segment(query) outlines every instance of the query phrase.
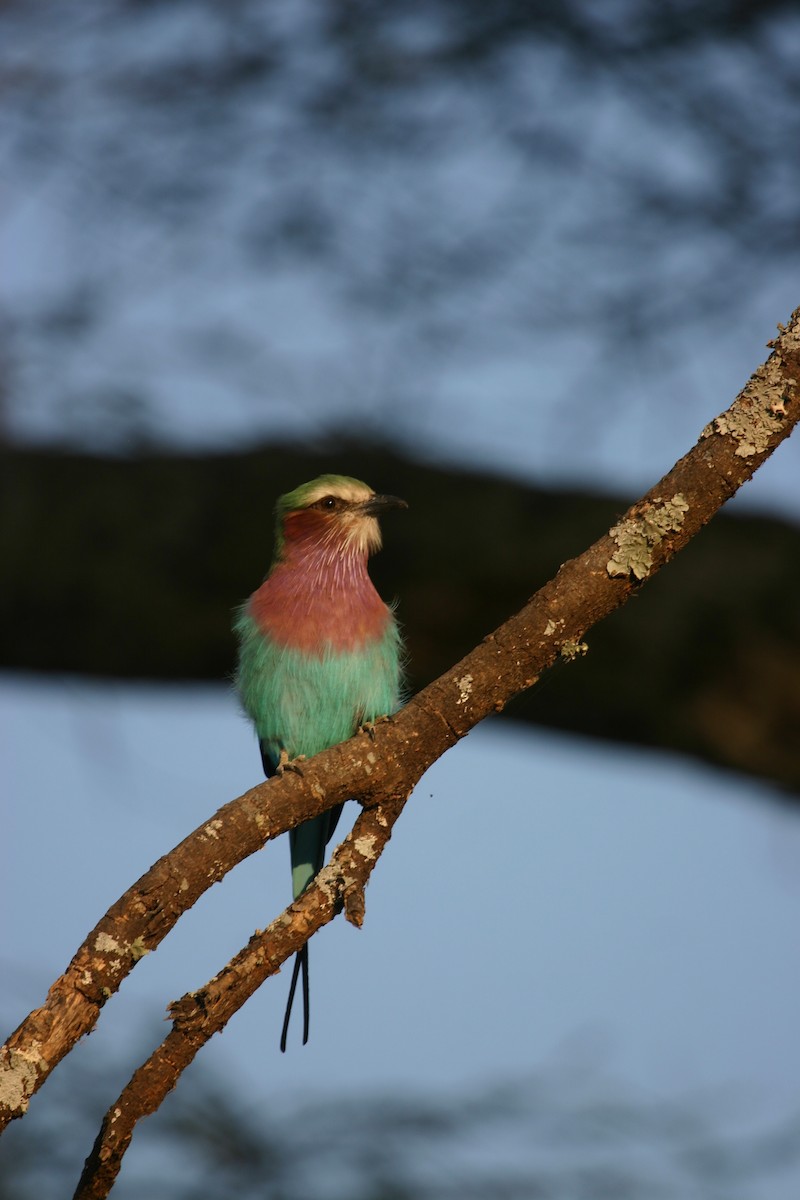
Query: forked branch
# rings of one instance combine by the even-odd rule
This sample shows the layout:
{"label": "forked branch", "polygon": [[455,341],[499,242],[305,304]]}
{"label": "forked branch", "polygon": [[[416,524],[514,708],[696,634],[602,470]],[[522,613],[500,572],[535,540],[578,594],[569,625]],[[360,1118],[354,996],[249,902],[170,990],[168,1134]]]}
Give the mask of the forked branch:
{"label": "forked branch", "polygon": [[[800,417],[800,313],[798,309],[772,344],[773,350],[728,410],[704,429],[696,446],[604,536],[579,557],[564,564],[554,579],[456,666],[425,689],[391,721],[377,726],[373,742],[363,734],[312,759],[301,777],[287,776],[262,784],[229,803],[153,867],[109,911],[87,939],[42,1006],[22,1023],[0,1054],[0,1126],[25,1111],[30,1096],[83,1033],[92,1029],[102,1006],[143,954],[155,947],[205,889],[273,837],[350,797],[356,797],[366,809],[318,883],[241,952],[220,976],[176,1006],[167,1055],[179,1044],[191,1056],[271,972],[335,913],[339,899],[349,899],[350,913],[356,917],[364,884],[411,789],[431,763],[489,713],[500,710],[559,657],[573,657],[582,647],[586,630],[619,606],[691,539],[791,431]],[[127,1087],[124,1099],[128,1133],[107,1117],[78,1195],[105,1196],[106,1167],[119,1162],[137,1118],[154,1109],[178,1077],[155,1069],[160,1049]],[[241,968],[255,968],[255,982]]]}

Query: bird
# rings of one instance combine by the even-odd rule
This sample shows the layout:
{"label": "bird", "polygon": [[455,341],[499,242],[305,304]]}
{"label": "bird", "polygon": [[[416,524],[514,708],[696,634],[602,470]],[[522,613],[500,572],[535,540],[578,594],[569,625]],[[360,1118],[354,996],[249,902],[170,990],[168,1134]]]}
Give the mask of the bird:
{"label": "bird", "polygon": [[[325,474],[279,497],[275,507],[275,538],[272,565],[262,584],[237,611],[234,622],[239,651],[235,682],[242,707],[255,728],[266,778],[297,768],[301,761],[354,735],[360,727],[372,731],[376,722],[400,708],[403,670],[403,646],[393,607],[380,599],[367,570],[368,557],[382,546],[378,518],[387,511],[409,507],[399,497],[375,493],[365,482],[343,475]],[[325,849],[335,830],[343,804],[289,831],[293,900],[304,892],[324,864]],[[303,1046],[308,1042],[310,1017],[308,943],[296,953],[279,1047],[285,1052],[298,976],[302,976],[303,1014]]]}

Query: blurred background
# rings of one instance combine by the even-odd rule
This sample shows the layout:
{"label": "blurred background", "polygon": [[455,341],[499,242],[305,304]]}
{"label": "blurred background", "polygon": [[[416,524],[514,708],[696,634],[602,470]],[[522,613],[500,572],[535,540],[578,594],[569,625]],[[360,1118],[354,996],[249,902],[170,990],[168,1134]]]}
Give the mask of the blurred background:
{"label": "blurred background", "polygon": [[[5,1],[0,7],[0,155],[3,183],[0,271],[0,727],[5,763],[0,1014],[9,1031],[37,1004],[92,925],[130,883],[221,804],[259,781],[258,749],[231,693],[231,612],[269,566],[274,497],[324,470],[354,474],[411,504],[387,520],[373,574],[385,597],[398,596],[413,691],[458,659],[674,464],[768,354],[764,344],[800,301],[800,14],[792,3],[560,4],[439,0],[405,4],[167,0]],[[116,1190],[123,1195],[318,1197],[793,1197],[800,1184],[800,1056],[796,1028],[800,902],[800,470],[790,441],[673,565],[588,637],[590,650],[460,744],[423,778],[371,883],[364,931],[336,922],[313,940],[311,1044],[277,1053],[287,975],[268,982],[137,1134]],[[0,1143],[0,1198],[69,1195],[104,1110],[164,1030],[165,1004],[209,977],[288,901],[288,850],[280,843],[249,860],[205,897],[105,1008],[97,1031],[71,1054]]]}

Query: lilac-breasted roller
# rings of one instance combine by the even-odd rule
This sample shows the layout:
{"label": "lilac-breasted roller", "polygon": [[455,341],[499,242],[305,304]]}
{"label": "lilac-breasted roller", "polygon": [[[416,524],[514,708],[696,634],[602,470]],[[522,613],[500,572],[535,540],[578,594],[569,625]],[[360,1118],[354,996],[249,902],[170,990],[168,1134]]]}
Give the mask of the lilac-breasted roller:
{"label": "lilac-breasted roller", "polygon": [[[265,774],[271,776],[299,758],[311,756],[352,736],[360,726],[392,713],[399,707],[401,678],[401,640],[392,610],[379,597],[367,572],[367,556],[382,545],[377,517],[387,509],[408,507],[400,498],[377,494],[362,481],[328,473],[278,498],[276,509],[275,551],[269,575],[238,613],[234,628],[239,640],[237,687],[244,708],[256,728]],[[341,805],[290,831],[293,896],[297,899],[322,867],[326,848],[341,813]],[[296,956],[281,1037],[281,1051],[285,1046],[298,976],[302,973],[304,1015],[303,1044],[309,1039],[308,948],[305,944]]]}

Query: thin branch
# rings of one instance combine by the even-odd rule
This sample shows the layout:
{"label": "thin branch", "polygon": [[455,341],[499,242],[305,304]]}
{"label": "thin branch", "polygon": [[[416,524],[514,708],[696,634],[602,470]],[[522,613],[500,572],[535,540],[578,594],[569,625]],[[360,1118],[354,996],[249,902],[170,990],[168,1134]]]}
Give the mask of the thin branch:
{"label": "thin branch", "polygon": [[[285,777],[262,784],[229,803],[161,860],[111,908],[81,947],[64,975],[52,986],[44,1005],[28,1016],[0,1051],[0,1128],[26,1110],[29,1098],[78,1039],[95,1025],[100,1009],[142,955],[158,945],[180,916],[214,882],[273,837],[352,796],[378,813],[405,798],[430,764],[489,713],[501,710],[514,695],[526,688],[559,656],[570,658],[582,650],[585,631],[616,608],[690,540],[791,431],[800,417],[800,308],[772,344],[774,349],[730,408],[704,430],[696,446],[603,537],[579,557],[568,562],[519,614],[507,621],[458,664],[421,692],[401,713],[375,730],[374,745],[363,734],[312,759],[301,778]],[[322,901],[309,899],[306,905],[292,906],[290,919],[305,923],[300,943],[325,920]]]}

